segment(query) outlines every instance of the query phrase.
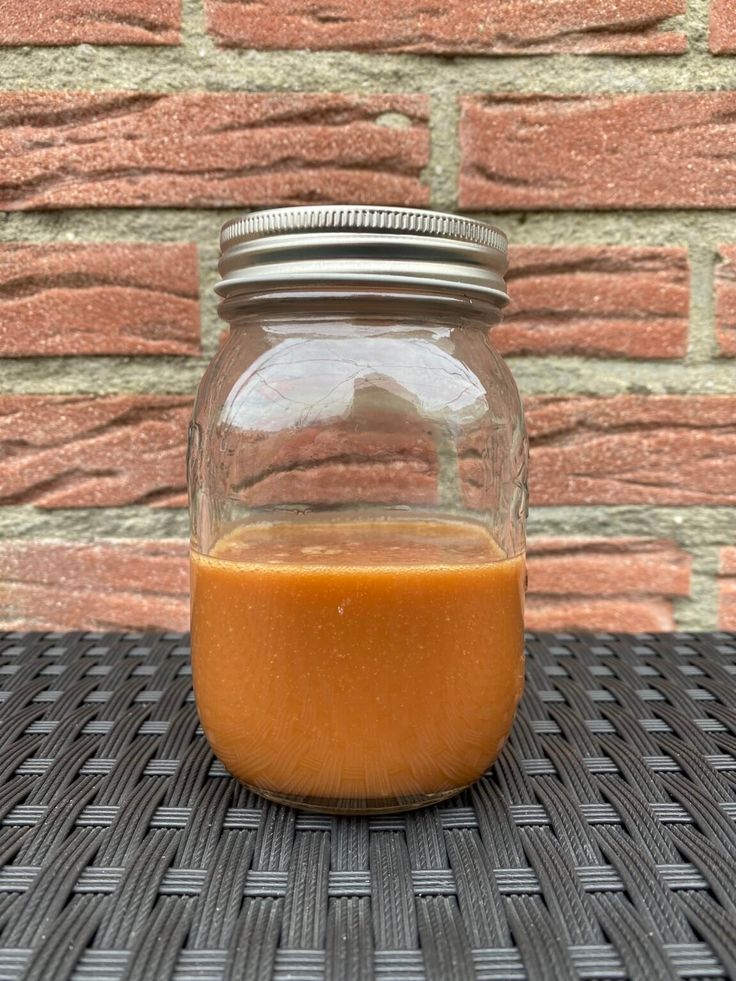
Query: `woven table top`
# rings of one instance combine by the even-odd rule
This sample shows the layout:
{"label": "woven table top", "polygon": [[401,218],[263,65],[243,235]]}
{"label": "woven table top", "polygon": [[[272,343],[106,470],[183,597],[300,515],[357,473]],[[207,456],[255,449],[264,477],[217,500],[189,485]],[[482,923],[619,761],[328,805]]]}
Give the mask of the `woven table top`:
{"label": "woven table top", "polygon": [[403,815],[348,819],[306,814],[264,802],[237,784],[213,758],[199,729],[191,694],[187,637],[170,634],[15,634],[0,636],[0,979],[114,981],[118,979],[352,981],[459,981],[467,979],[605,979],[736,978],[736,635],[528,635],[527,689],[511,740],[490,776],[445,805]]}

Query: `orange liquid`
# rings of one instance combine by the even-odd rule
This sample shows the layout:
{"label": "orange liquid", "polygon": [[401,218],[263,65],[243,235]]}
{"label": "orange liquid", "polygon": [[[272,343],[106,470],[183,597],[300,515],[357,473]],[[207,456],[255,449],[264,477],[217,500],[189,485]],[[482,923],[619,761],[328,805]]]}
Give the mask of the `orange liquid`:
{"label": "orange liquid", "polygon": [[466,523],[373,522],[360,523],[245,525],[218,542],[211,557],[192,552],[192,646],[195,695],[202,725],[214,752],[234,775],[255,789],[277,797],[359,808],[362,801],[377,806],[444,796],[476,780],[497,756],[508,734],[523,685],[523,556],[506,559],[483,529]]}

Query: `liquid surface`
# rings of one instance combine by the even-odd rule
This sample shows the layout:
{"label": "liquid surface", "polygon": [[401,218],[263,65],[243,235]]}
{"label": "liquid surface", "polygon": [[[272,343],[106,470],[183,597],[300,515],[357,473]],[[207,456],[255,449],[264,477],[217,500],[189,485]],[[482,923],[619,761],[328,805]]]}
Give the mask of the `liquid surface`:
{"label": "liquid surface", "polygon": [[335,801],[387,801],[448,792],[473,782],[497,756],[508,734],[523,684],[523,557],[504,559],[493,539],[477,526],[450,522],[370,522],[245,525],[218,542],[210,557],[192,551],[192,649],[195,693],[202,726],[216,754],[232,773],[254,788],[276,795]]}

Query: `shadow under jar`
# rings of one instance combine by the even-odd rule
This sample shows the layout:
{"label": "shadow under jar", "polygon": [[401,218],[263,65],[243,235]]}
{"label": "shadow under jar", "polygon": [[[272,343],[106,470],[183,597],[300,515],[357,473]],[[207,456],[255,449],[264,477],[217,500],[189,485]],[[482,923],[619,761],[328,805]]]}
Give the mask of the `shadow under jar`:
{"label": "shadow under jar", "polygon": [[395,208],[316,206],[259,212],[227,223],[221,232],[220,313],[230,324],[229,336],[200,382],[190,433],[189,482],[192,535],[192,648],[195,697],[203,729],[214,751],[231,773],[264,797],[312,810],[361,813],[413,808],[445,799],[475,781],[494,761],[507,738],[524,682],[523,619],[527,446],[522,409],[515,383],[488,336],[505,302],[506,237],[482,222],[432,212]]}

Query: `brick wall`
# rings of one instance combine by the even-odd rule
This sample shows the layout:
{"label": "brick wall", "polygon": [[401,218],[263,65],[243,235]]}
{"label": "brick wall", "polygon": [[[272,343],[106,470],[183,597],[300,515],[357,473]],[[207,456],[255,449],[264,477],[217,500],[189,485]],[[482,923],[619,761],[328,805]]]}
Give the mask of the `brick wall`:
{"label": "brick wall", "polygon": [[226,0],[65,0],[50,5],[5,0],[0,10],[0,211],[0,627],[186,626],[187,615],[183,448],[192,391],[221,333],[212,292],[220,222],[246,207],[320,200],[381,202],[458,209],[502,224],[512,238],[511,307],[496,336],[525,396],[532,447],[529,625],[536,628],[654,629],[736,627],[736,30],[734,0],[623,0],[562,0],[553,4],[507,0],[374,0],[287,0],[259,4]]}

